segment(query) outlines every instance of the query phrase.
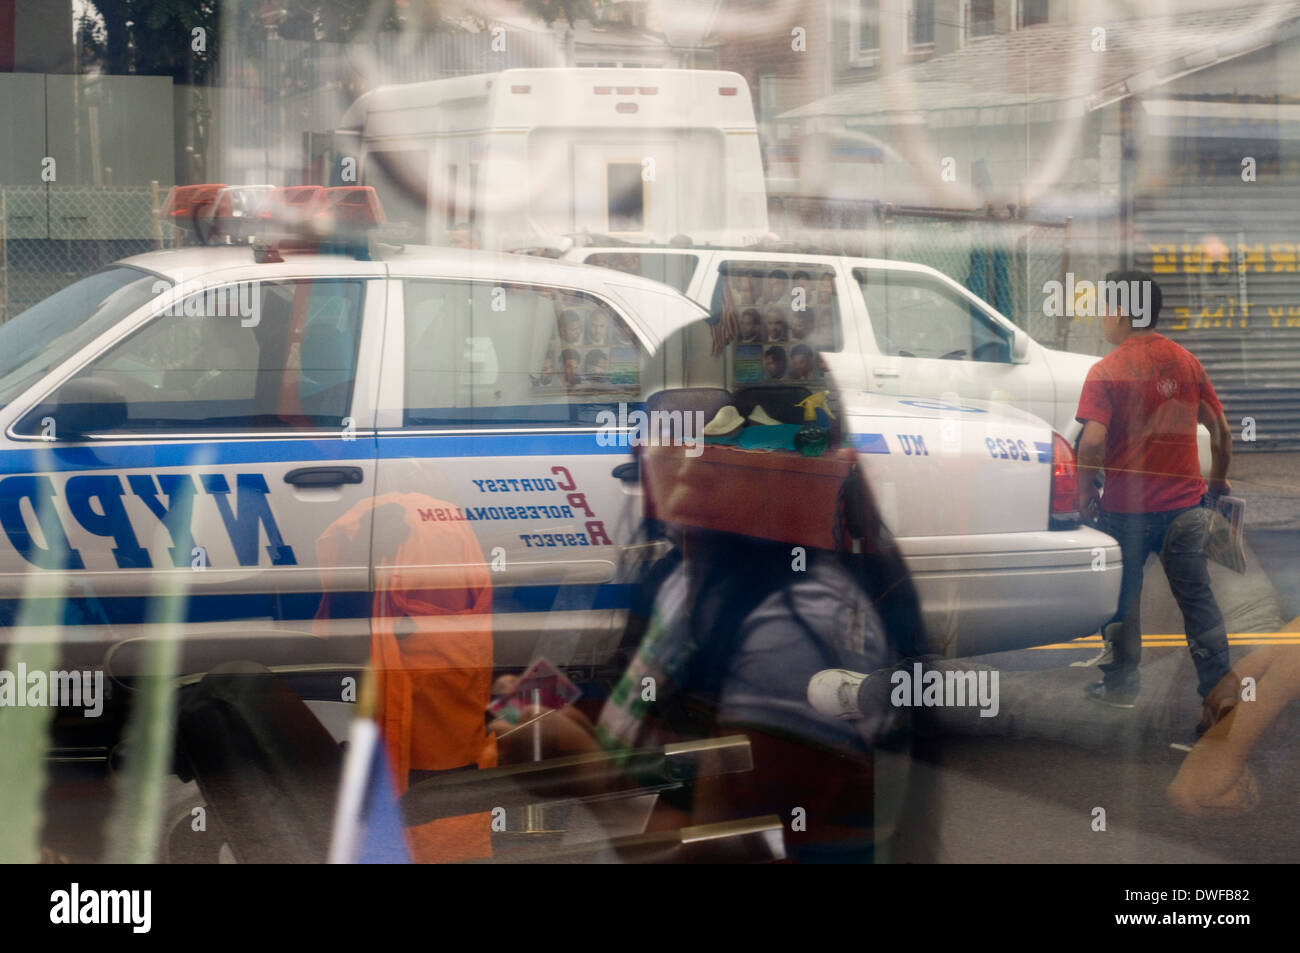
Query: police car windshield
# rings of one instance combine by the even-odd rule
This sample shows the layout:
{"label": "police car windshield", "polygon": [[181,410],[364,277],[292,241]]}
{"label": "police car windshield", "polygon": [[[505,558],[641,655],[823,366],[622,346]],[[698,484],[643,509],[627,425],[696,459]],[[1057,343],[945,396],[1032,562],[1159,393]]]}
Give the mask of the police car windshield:
{"label": "police car windshield", "polygon": [[7,404],[25,388],[93,339],[170,286],[170,281],[132,267],[115,266],[78,281],[47,298],[0,326],[0,406]]}

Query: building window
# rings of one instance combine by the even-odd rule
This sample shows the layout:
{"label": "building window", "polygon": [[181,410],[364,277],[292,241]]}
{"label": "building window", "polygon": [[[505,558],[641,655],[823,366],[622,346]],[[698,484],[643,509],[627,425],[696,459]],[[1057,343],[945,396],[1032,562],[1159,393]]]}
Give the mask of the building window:
{"label": "building window", "polygon": [[1021,29],[1049,22],[1049,0],[1018,0],[1016,7],[1016,28]]}
{"label": "building window", "polygon": [[995,0],[967,0],[965,7],[965,38],[969,40],[996,35]]}
{"label": "building window", "polygon": [[875,61],[879,50],[879,7],[878,0],[858,0],[851,7],[850,37],[851,57],[854,61]]}
{"label": "building window", "polygon": [[909,5],[909,49],[933,46],[935,25],[934,12],[934,0],[913,0]]}

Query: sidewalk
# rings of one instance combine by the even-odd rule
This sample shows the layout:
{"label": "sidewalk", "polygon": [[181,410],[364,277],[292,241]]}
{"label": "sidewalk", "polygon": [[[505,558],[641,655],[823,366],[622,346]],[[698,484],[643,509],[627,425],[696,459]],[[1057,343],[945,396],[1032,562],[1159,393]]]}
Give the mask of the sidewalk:
{"label": "sidewalk", "polygon": [[1238,451],[1234,455],[1228,475],[1234,494],[1246,500],[1246,527],[1248,532],[1252,530],[1261,531],[1300,529],[1300,452],[1259,453]]}

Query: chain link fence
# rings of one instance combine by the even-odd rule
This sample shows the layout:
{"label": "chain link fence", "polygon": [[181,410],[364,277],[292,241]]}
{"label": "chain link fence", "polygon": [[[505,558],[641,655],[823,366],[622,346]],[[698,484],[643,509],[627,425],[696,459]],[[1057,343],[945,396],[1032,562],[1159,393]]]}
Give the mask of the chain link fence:
{"label": "chain link fence", "polygon": [[179,232],[171,224],[161,224],[157,213],[166,191],[155,185],[136,187],[0,186],[0,320],[7,320],[69,284],[124,257],[179,244]]}
{"label": "chain link fence", "polygon": [[1069,322],[1043,315],[1044,285],[1050,281],[1062,281],[1070,266],[1070,220],[1048,221],[1020,218],[987,210],[973,212],[944,209],[893,206],[882,203],[836,203],[798,198],[776,198],[769,205],[771,226],[783,238],[814,245],[831,253],[909,261],[929,265],[966,286],[1043,344],[1064,349],[1070,329]]}

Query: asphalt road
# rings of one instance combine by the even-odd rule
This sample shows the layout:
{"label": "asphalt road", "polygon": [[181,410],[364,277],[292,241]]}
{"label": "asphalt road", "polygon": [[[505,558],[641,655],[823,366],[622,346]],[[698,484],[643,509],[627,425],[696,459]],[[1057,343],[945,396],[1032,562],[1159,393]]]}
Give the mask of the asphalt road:
{"label": "asphalt road", "polygon": [[[1295,702],[1254,748],[1247,764],[1256,780],[1260,799],[1253,811],[1190,819],[1174,809],[1164,794],[1185,756],[1169,748],[1170,740],[1186,740],[1200,715],[1194,670],[1184,642],[1182,620],[1154,556],[1148,564],[1144,583],[1142,689],[1137,708],[1125,712],[1085,699],[1083,687],[1100,676],[1096,669],[1069,665],[1094,657],[1100,647],[1099,637],[969,660],[1001,672],[1004,714],[1010,696],[1019,716],[999,728],[968,721],[924,741],[911,766],[912,809],[903,817],[893,861],[1090,863],[1095,862],[1295,862],[1300,860],[1300,708]],[[1233,491],[1246,500],[1248,568],[1244,577],[1212,564],[1212,583],[1228,623],[1233,662],[1264,644],[1290,645],[1300,652],[1300,631],[1277,632],[1300,612],[1300,454],[1240,455],[1233,465]],[[1096,808],[1105,810],[1106,830],[1096,830]]]}

